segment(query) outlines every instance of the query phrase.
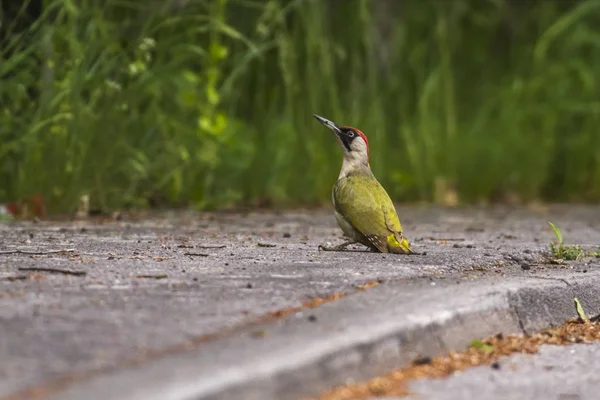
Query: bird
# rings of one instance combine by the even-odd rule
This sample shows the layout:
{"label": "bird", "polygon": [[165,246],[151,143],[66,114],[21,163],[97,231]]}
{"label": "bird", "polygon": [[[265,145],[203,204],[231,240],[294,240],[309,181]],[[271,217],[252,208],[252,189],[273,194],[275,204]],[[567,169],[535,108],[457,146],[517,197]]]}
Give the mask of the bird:
{"label": "bird", "polygon": [[350,244],[361,243],[372,251],[384,253],[410,254],[414,253],[408,239],[404,235],[400,221],[393,203],[387,192],[375,177],[370,166],[370,154],[367,136],[358,129],[348,126],[340,126],[329,120],[313,113],[314,118],[333,132],[337,139],[343,154],[342,166],[337,180],[332,189],[332,198],[335,218],[339,226],[348,240],[338,246],[319,246],[320,249],[327,251],[344,251]]}

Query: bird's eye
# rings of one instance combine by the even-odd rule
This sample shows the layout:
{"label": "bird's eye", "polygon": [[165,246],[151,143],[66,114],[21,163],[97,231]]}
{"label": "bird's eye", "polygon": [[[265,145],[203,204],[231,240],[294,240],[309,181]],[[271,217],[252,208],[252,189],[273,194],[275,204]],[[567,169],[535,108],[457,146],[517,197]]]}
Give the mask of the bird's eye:
{"label": "bird's eye", "polygon": [[347,134],[347,136],[351,138],[355,136],[355,133],[353,131],[349,131]]}

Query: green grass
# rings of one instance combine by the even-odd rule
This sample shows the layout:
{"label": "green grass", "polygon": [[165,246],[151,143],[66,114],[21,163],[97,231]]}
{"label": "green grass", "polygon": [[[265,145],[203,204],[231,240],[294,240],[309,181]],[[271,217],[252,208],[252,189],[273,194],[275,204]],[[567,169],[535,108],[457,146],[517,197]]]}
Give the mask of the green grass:
{"label": "green grass", "polygon": [[[586,255],[580,245],[570,246],[565,246],[563,242],[563,238],[562,233],[559,228],[555,226],[552,222],[548,222],[557,240],[556,242],[550,242],[550,249],[552,253],[557,259],[562,260],[578,260]],[[593,256],[596,254],[590,254]]]}
{"label": "green grass", "polygon": [[27,8],[1,16],[0,77],[0,203],[43,192],[51,212],[73,211],[81,194],[89,193],[93,206],[106,208],[192,205],[203,209],[239,205],[301,205],[327,203],[341,160],[334,138],[310,116],[315,112],[342,124],[358,127],[370,137],[373,170],[395,201],[440,201],[436,188],[440,181],[457,191],[461,203],[491,202],[511,194],[525,201],[600,201],[600,99],[600,31],[600,1],[457,1],[281,0],[190,0],[146,9],[141,2],[120,0],[90,1],[46,0],[41,18],[31,19]]}

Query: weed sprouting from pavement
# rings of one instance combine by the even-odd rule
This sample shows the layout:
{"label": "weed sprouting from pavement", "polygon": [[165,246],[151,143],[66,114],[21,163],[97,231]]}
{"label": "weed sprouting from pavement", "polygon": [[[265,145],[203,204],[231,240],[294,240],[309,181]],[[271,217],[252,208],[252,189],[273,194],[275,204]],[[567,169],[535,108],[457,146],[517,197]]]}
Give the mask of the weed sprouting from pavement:
{"label": "weed sprouting from pavement", "polygon": [[565,246],[563,242],[563,238],[562,233],[558,227],[551,222],[548,222],[552,229],[556,237],[557,241],[556,243],[550,241],[550,248],[552,253],[557,259],[566,260],[577,260],[583,257],[585,254],[583,250],[579,245],[571,246]]}
{"label": "weed sprouting from pavement", "polygon": [[471,342],[469,347],[477,350],[481,350],[487,353],[491,353],[494,349],[492,345],[477,339]]}
{"label": "weed sprouting from pavement", "polygon": [[579,317],[582,321],[589,321],[589,318],[585,312],[585,311],[581,303],[577,297],[575,297],[574,300],[575,305],[577,313]]}

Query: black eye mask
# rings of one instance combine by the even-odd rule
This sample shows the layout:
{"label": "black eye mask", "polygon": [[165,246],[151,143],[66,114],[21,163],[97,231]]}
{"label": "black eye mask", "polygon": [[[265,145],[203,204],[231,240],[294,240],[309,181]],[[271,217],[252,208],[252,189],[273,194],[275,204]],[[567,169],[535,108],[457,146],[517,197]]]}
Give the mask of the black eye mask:
{"label": "black eye mask", "polygon": [[344,129],[340,135],[339,136],[344,146],[348,152],[351,152],[352,150],[350,146],[350,145],[354,139],[358,136],[353,130],[349,129]]}

